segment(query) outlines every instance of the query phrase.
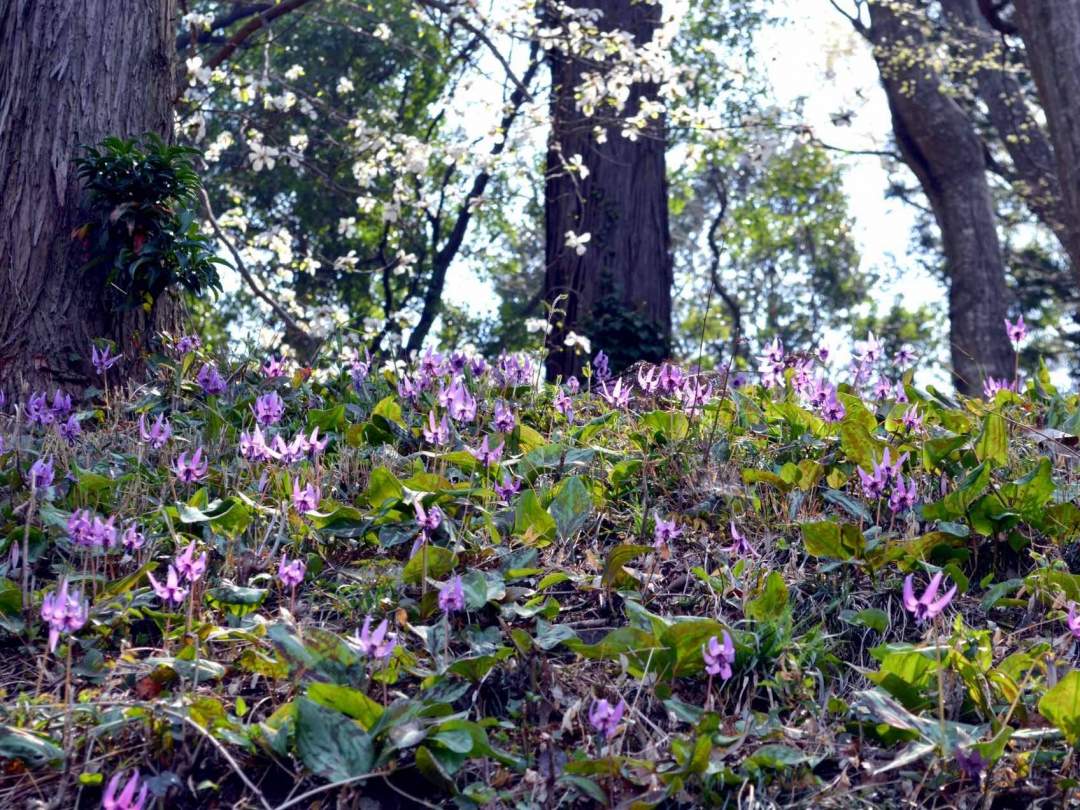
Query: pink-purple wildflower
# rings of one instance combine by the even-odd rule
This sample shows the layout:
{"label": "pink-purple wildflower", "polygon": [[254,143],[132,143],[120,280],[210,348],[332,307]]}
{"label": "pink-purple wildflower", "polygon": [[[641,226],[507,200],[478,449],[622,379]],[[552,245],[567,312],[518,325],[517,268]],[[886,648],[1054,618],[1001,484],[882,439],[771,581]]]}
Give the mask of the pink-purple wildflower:
{"label": "pink-purple wildflower", "polygon": [[932,619],[941,614],[951,601],[957,590],[958,586],[954,585],[940,597],[937,596],[943,577],[942,572],[937,572],[932,577],[922,595],[916,598],[913,588],[913,575],[909,574],[904,580],[903,591],[903,605],[908,612],[912,613],[919,624]]}

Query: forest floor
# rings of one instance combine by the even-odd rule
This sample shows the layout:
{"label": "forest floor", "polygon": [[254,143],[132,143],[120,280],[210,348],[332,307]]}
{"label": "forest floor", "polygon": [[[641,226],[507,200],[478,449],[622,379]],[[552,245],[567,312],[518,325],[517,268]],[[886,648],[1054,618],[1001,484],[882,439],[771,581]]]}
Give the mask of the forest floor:
{"label": "forest floor", "polygon": [[800,359],[779,358],[776,386],[727,386],[722,375],[694,375],[671,366],[604,379],[602,364],[575,386],[539,385],[536,365],[515,355],[489,363],[431,353],[397,375],[349,354],[314,369],[283,368],[274,360],[221,367],[192,347],[154,358],[147,382],[122,392],[114,384],[69,404],[61,394],[8,404],[0,418],[0,645],[0,805],[11,807],[415,807],[1061,807],[1076,803],[1080,702],[1073,603],[1080,600],[1076,396],[1057,393],[1044,373],[988,399],[958,399],[912,386],[910,371],[881,399],[845,384],[834,389]]}

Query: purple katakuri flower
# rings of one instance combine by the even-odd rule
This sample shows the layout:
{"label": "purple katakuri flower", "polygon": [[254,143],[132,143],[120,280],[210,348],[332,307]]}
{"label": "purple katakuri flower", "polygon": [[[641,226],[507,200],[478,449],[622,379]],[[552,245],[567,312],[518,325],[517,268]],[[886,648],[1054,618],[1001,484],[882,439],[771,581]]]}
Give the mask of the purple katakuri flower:
{"label": "purple katakuri flower", "polygon": [[384,618],[377,626],[375,630],[371,632],[371,616],[366,616],[361,630],[356,631],[353,640],[362,654],[380,660],[388,659],[396,646],[396,634],[387,632],[388,628],[388,620]]}
{"label": "purple katakuri flower", "polygon": [[69,538],[75,546],[90,547],[94,544],[93,515],[89,509],[73,511],[67,522],[67,531]]}
{"label": "purple katakuri flower", "polygon": [[262,426],[268,426],[276,424],[284,416],[285,408],[285,403],[277,392],[273,391],[258,397],[254,403],[253,410],[257,423]]}
{"label": "purple katakuri flower", "polygon": [[428,419],[426,424],[422,426],[422,430],[425,440],[430,444],[437,446],[441,446],[445,445],[449,442],[450,434],[450,429],[447,414],[443,413],[440,421],[436,422],[435,410],[431,410],[428,415]]}
{"label": "purple katakuri flower", "polygon": [[958,768],[965,777],[977,781],[981,780],[982,776],[989,764],[976,748],[969,748],[965,749],[958,746],[955,751],[955,760]]}
{"label": "purple katakuri flower", "polygon": [[102,810],[143,810],[148,796],[149,785],[144,782],[139,790],[140,777],[138,769],[135,769],[121,792],[117,794],[124,771],[119,771],[114,774],[107,784],[102,801]]}
{"label": "purple katakuri flower", "polygon": [[1010,340],[1015,346],[1024,340],[1028,333],[1027,327],[1021,314],[1017,319],[1015,323],[1010,322],[1006,317],[1005,323],[1007,334]]}
{"label": "purple katakuri flower", "polygon": [[217,396],[226,390],[226,382],[219,372],[216,366],[212,363],[204,363],[197,375],[197,381],[207,395]]}
{"label": "purple katakuri flower", "polygon": [[1068,610],[1066,620],[1066,624],[1068,629],[1075,639],[1080,640],[1080,615],[1077,614],[1077,606],[1075,602],[1068,603]]}
{"label": "purple katakuri flower", "polygon": [[987,399],[994,399],[999,391],[1007,391],[1018,392],[1019,382],[1017,379],[1010,382],[1003,378],[999,380],[989,376],[984,381],[983,389],[984,395]]}
{"label": "purple katakuri flower", "polygon": [[732,544],[728,549],[728,553],[736,557],[753,556],[757,556],[757,552],[753,548],[746,537],[737,527],[733,520],[729,522],[730,533],[732,540]]}
{"label": "purple katakuri flower", "polygon": [[505,404],[502,400],[498,400],[495,405],[494,410],[493,423],[496,430],[501,433],[507,434],[514,430],[516,423],[516,417],[512,408]]}
{"label": "purple katakuri flower", "polygon": [[913,405],[904,412],[901,422],[905,429],[911,432],[917,433],[923,431],[923,417],[919,414],[917,406]]}
{"label": "purple katakuri flower", "polygon": [[176,344],[176,349],[179,354],[183,355],[198,350],[201,346],[201,339],[195,335],[185,335],[180,337]]}
{"label": "purple katakuri flower", "polygon": [[40,458],[33,463],[30,468],[29,473],[31,488],[35,490],[39,490],[44,489],[52,485],[54,478],[54,472],[52,456],[42,459]]}
{"label": "purple katakuri flower", "polygon": [[66,422],[61,423],[57,422],[59,435],[70,445],[74,445],[78,438],[82,432],[80,423],[76,415],[72,414],[68,418]]}
{"label": "purple katakuri flower", "polygon": [[288,372],[285,360],[281,357],[271,356],[262,364],[261,369],[262,373],[266,379],[278,379],[288,376]]}
{"label": "purple katakuri flower", "polygon": [[654,395],[660,384],[660,368],[654,365],[647,367],[643,364],[638,370],[637,376],[639,385],[644,392],[649,395]]}
{"label": "purple katakuri flower", "polygon": [[452,419],[459,422],[472,422],[475,418],[477,410],[477,402],[463,382],[459,380],[451,384],[448,394],[446,406]]}
{"label": "purple katakuri flower", "polygon": [[121,536],[121,544],[126,551],[132,553],[143,547],[146,541],[146,537],[138,528],[137,524],[133,522],[126,527]]}
{"label": "purple katakuri flower", "polygon": [[553,403],[555,410],[564,416],[570,422],[573,418],[573,401],[571,397],[566,391],[559,389],[554,396]]}
{"label": "purple katakuri flower", "polygon": [[104,378],[109,368],[123,359],[122,355],[111,356],[111,349],[107,344],[103,349],[99,349],[96,345],[92,345],[92,364],[98,375]]}
{"label": "purple katakuri flower", "polygon": [[674,518],[667,520],[662,519],[658,514],[654,514],[654,547],[658,549],[668,545],[682,534],[682,529],[678,527]]}
{"label": "purple katakuri flower", "polygon": [[161,449],[167,442],[171,436],[172,432],[171,424],[165,419],[164,414],[159,414],[151,426],[147,427],[145,419],[145,414],[140,414],[139,429],[140,427],[140,436],[143,441],[148,443],[155,449]]}
{"label": "purple katakuri flower", "polygon": [[194,583],[205,573],[207,566],[207,552],[203,552],[198,558],[195,557],[196,545],[193,540],[175,559],[175,568],[189,583]]}
{"label": "purple katakuri flower", "polygon": [[28,419],[31,424],[38,424],[45,425],[52,424],[55,420],[55,416],[49,407],[46,393],[35,392],[29,396],[26,409]]}
{"label": "purple katakuri flower", "polygon": [[465,599],[462,581],[460,575],[455,575],[440,588],[438,596],[438,602],[439,608],[448,614],[457,611],[463,610],[465,606]]}
{"label": "purple katakuri flower", "polygon": [[171,564],[168,567],[166,582],[161,584],[151,573],[146,574],[155,593],[164,602],[178,605],[183,602],[187,594],[187,588],[180,584],[180,578],[175,566]]}
{"label": "purple katakuri flower", "polygon": [[956,584],[938,599],[937,595],[943,576],[942,572],[938,572],[933,575],[924,592],[920,597],[916,598],[913,590],[913,575],[909,574],[904,580],[902,601],[906,610],[913,614],[917,622],[921,623],[931,620],[941,613],[950,602],[957,591]]}
{"label": "purple katakuri flower", "polygon": [[593,359],[592,364],[594,375],[599,381],[603,382],[611,378],[610,365],[608,357],[603,350],[599,350]]}
{"label": "purple katakuri flower", "polygon": [[502,501],[509,502],[510,498],[520,490],[521,486],[521,479],[510,475],[505,472],[501,483],[495,482],[494,489],[496,496]]}
{"label": "purple katakuri flower", "polygon": [[288,560],[285,553],[283,552],[279,563],[278,576],[283,585],[290,588],[294,588],[302,582],[306,572],[306,564],[302,558],[298,558],[291,561]]}
{"label": "purple katakuri flower", "polygon": [[267,444],[263,433],[257,424],[252,433],[242,431],[239,438],[239,452],[242,457],[250,461],[269,461],[279,456]]}
{"label": "purple katakuri flower", "polygon": [[613,706],[605,699],[600,699],[593,702],[588,714],[590,723],[596,731],[608,739],[614,736],[625,711],[626,707],[624,700],[620,699],[617,705]]}
{"label": "purple katakuri flower", "polygon": [[501,457],[503,451],[504,443],[500,442],[498,446],[491,449],[488,436],[484,436],[480,448],[468,448],[468,452],[472,455],[485,467],[497,464]]}
{"label": "purple katakuri flower", "polygon": [[893,394],[894,389],[893,384],[888,378],[881,376],[873,389],[873,396],[876,401],[883,401],[889,399]]}
{"label": "purple katakuri flower", "polygon": [[53,399],[50,408],[56,420],[63,421],[72,413],[72,398],[70,394],[66,394],[58,388],[54,393]]}
{"label": "purple katakuri flower", "polygon": [[875,363],[880,359],[883,349],[883,344],[874,336],[873,332],[868,332],[867,340],[856,342],[856,356],[861,363],[868,365]]}
{"label": "purple katakuri flower", "polygon": [[47,594],[42,602],[41,617],[49,626],[49,650],[54,653],[61,633],[75,633],[85,625],[89,614],[89,602],[83,599],[81,591],[70,595],[67,579],[62,579],[58,591]]}
{"label": "purple katakuri flower", "polygon": [[615,382],[613,387],[609,390],[606,379],[601,379],[600,384],[600,392],[601,396],[611,407],[624,408],[628,407],[631,393],[629,386],[624,387],[622,378],[618,378]]}
{"label": "purple katakuri flower", "polygon": [[423,505],[419,498],[414,504],[417,524],[425,535],[429,535],[437,529],[441,524],[443,517],[443,512],[439,507],[434,505],[427,509]]}
{"label": "purple katakuri flower", "polygon": [[893,364],[895,368],[902,371],[913,363],[915,359],[914,352],[910,346],[903,345],[895,353],[893,359]]}
{"label": "purple katakuri flower", "polygon": [[723,640],[722,645],[715,635],[711,637],[706,645],[703,645],[702,649],[706,672],[711,676],[718,676],[725,681],[732,677],[732,666],[735,660],[735,650],[733,642],[728,632],[724,630],[722,634]]}
{"label": "purple katakuri flower", "polygon": [[917,491],[914,476],[910,477],[907,485],[905,489],[904,477],[899,475],[889,499],[889,504],[890,510],[894,513],[899,513],[912,510],[917,502]]}
{"label": "purple katakuri flower", "polygon": [[297,513],[301,515],[316,511],[321,500],[321,493],[320,488],[310,483],[306,484],[303,489],[299,488],[299,479],[294,479],[292,493],[292,503]]}
{"label": "purple katakuri flower", "polygon": [[196,448],[191,456],[186,452],[181,453],[177,459],[174,468],[178,479],[185,483],[193,483],[203,479],[209,470],[209,460],[203,458],[203,448]]}

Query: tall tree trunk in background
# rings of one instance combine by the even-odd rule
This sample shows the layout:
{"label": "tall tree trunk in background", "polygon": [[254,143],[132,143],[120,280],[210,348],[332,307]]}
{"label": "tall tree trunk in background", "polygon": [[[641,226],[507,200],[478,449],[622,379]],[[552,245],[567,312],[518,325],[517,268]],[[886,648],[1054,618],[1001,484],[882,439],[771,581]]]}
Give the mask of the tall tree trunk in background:
{"label": "tall tree trunk in background", "polygon": [[36,388],[54,384],[85,385],[90,378],[90,339],[114,338],[132,361],[125,364],[130,369],[138,367],[137,357],[157,328],[175,322],[179,306],[171,296],[162,296],[149,314],[141,310],[117,316],[103,304],[103,272],[82,272],[86,252],[73,240],[73,230],[85,221],[75,163],[81,145],[94,145],[106,136],[134,137],[152,131],[171,141],[175,35],[172,0],[8,0],[0,5],[0,386],[10,390],[24,383]]}
{"label": "tall tree trunk in background", "polygon": [[973,71],[979,97],[983,102],[998,139],[1013,164],[1008,174],[1009,182],[1031,211],[1055,236],[1068,255],[1074,272],[1080,272],[1080,231],[1070,225],[1070,216],[1066,210],[1057,173],[1054,150],[1044,127],[1035,116],[1022,84],[1007,56],[1006,43],[980,9],[980,0],[942,0],[942,7],[950,24],[950,41],[958,43],[958,54]]}
{"label": "tall tree trunk in background", "polygon": [[995,215],[986,174],[987,168],[985,147],[958,103],[940,91],[941,81],[929,66],[927,45],[916,25],[905,25],[890,0],[875,0],[871,6],[871,25],[862,31],[872,43],[890,108],[895,136],[905,162],[914,171],[931,205],[942,236],[949,287],[949,307],[952,372],[956,389],[967,394],[978,391],[984,376],[1012,378],[1016,358],[1004,328],[1008,295]]}
{"label": "tall tree trunk in background", "polygon": [[[1068,249],[1071,256],[1080,256],[1080,0],[1015,0],[1016,17],[1025,46],[1026,57],[1034,78],[1046,117],[1053,147],[1066,217]],[[1080,283],[1080,266],[1074,262],[1072,269]]]}
{"label": "tall tree trunk in background", "polygon": [[[548,338],[548,377],[574,375],[580,368],[582,358],[564,343],[569,331],[592,338],[593,350],[604,349],[617,370],[638,359],[660,360],[667,355],[671,334],[671,290],[673,273],[670,243],[665,162],[666,134],[664,116],[654,117],[634,141],[622,136],[623,120],[638,113],[642,99],[655,99],[657,86],[643,82],[632,85],[625,109],[615,117],[611,110],[598,109],[592,118],[579,109],[575,94],[585,74],[604,69],[580,57],[554,49],[549,52],[552,81],[551,111],[552,127],[547,156],[545,198],[545,300],[565,312]],[[631,0],[570,0],[569,7],[599,9],[603,15],[596,24],[602,31],[629,31],[638,47],[650,41],[661,20],[662,6]],[[590,236],[583,254],[567,244],[567,233]],[[587,172],[567,171],[566,165],[579,155]],[[593,130],[598,126],[604,135],[598,140]]]}

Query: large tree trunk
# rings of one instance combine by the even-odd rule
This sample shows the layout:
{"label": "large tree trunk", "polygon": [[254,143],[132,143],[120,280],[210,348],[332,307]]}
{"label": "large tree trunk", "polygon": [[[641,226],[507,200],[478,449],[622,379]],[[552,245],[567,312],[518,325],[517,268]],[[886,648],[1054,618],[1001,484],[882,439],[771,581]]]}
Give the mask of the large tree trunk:
{"label": "large tree trunk", "polygon": [[[1024,41],[1027,60],[1033,74],[1048,124],[1066,216],[1068,249],[1071,256],[1080,256],[1080,0],[1016,0],[1017,21]],[[1073,270],[1080,283],[1080,265],[1074,261]]]}
{"label": "large tree trunk", "polygon": [[984,146],[959,104],[941,91],[942,81],[929,66],[927,45],[915,25],[904,25],[891,0],[875,0],[871,7],[871,25],[865,32],[871,41],[892,116],[894,132],[904,160],[918,178],[941,230],[949,287],[950,342],[953,380],[959,392],[977,392],[985,376],[1012,378],[1016,358],[1004,328],[1008,296],[1004,267],[996,226],[996,219],[986,175],[987,166]]}
{"label": "large tree trunk", "polygon": [[[595,349],[604,349],[616,370],[638,359],[659,360],[667,355],[671,332],[671,295],[672,277],[665,158],[666,137],[664,116],[654,117],[634,141],[622,135],[625,119],[638,113],[642,99],[655,99],[657,86],[645,82],[632,84],[625,109],[618,113],[600,108],[591,116],[579,109],[575,94],[585,73],[603,71],[603,66],[555,48],[548,53],[553,83],[551,99],[552,127],[548,150],[545,195],[545,300],[565,312],[548,338],[548,377],[577,373],[582,358],[563,342],[570,331],[591,337]],[[602,31],[627,31],[639,46],[649,42],[660,22],[662,6],[629,0],[570,0],[569,7],[598,9],[604,14],[597,24]],[[567,232],[591,235],[583,255],[565,243]],[[579,154],[588,173],[567,172],[566,164]],[[598,140],[593,129],[599,127],[606,137]]]}
{"label": "large tree trunk", "polygon": [[1053,232],[1068,256],[1074,272],[1080,272],[1080,241],[1066,211],[1056,170],[1054,151],[1044,127],[1035,116],[1020,80],[1008,58],[1004,41],[981,11],[978,0],[942,0],[942,6],[950,23],[951,42],[955,44],[963,64],[973,72],[979,99],[985,104],[989,119],[1012,164],[1007,174],[1010,183],[1034,215]]}
{"label": "large tree trunk", "polygon": [[71,234],[85,219],[74,160],[81,145],[94,145],[106,136],[134,137],[152,131],[170,140],[172,131],[173,57],[175,47],[174,0],[5,0],[0,3],[0,386],[10,390],[26,384],[34,388],[55,384],[82,386],[90,380],[90,339],[105,337],[115,339],[130,359],[124,364],[129,371],[139,366],[138,359],[157,328],[176,319],[178,304],[164,295],[149,314],[141,310],[121,315],[111,312],[104,303],[103,273],[79,270],[87,255]]}

